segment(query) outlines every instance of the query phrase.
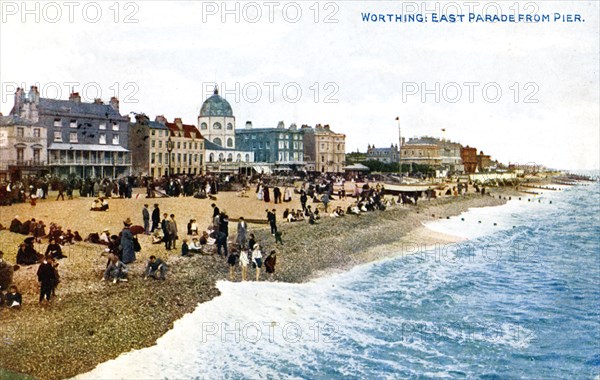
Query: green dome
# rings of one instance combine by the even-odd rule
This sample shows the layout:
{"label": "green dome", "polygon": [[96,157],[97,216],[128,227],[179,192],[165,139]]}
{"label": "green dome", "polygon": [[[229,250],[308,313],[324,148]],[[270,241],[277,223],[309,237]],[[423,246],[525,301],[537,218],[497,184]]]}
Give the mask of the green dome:
{"label": "green dome", "polygon": [[214,94],[205,101],[202,106],[200,112],[200,117],[223,116],[229,117],[233,117],[232,109],[228,101],[221,97],[218,93],[218,90],[215,86]]}

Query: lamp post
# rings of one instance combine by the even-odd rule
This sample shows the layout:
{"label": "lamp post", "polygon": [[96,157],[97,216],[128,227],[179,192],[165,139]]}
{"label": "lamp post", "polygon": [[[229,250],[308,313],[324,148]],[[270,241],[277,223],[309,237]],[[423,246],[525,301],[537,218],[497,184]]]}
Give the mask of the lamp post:
{"label": "lamp post", "polygon": [[168,177],[170,178],[172,174],[172,159],[171,152],[172,152],[174,148],[174,144],[170,136],[169,137],[167,142],[168,160]]}
{"label": "lamp post", "polygon": [[400,183],[402,183],[402,160],[401,153],[402,143],[401,136],[400,119],[398,115],[396,118],[396,119],[398,126],[399,142],[398,149],[398,153],[399,169]]}

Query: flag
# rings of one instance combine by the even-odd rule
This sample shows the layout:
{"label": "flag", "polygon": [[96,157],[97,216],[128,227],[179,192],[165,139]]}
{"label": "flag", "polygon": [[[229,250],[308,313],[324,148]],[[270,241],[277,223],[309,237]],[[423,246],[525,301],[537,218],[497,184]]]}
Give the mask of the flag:
{"label": "flag", "polygon": [[399,121],[399,116],[398,116],[394,119],[397,121]]}

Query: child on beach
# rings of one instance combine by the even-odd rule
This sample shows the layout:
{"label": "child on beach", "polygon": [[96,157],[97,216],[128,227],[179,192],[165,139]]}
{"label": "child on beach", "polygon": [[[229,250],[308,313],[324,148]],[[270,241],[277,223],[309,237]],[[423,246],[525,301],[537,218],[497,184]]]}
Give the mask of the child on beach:
{"label": "child on beach", "polygon": [[249,262],[248,253],[246,250],[242,250],[240,254],[239,261],[239,265],[241,266],[242,276],[242,281],[247,281],[247,273]]}
{"label": "child on beach", "polygon": [[260,269],[262,266],[262,254],[260,250],[260,246],[257,244],[255,244],[254,249],[252,253],[252,258],[253,266],[256,270],[256,281],[259,281],[260,275]]}
{"label": "child on beach", "polygon": [[227,261],[229,266],[229,279],[230,281],[234,281],[234,277],[235,265],[236,265],[238,260],[238,256],[235,252],[231,252],[228,257]]}
{"label": "child on beach", "polygon": [[17,288],[14,284],[9,287],[8,293],[6,295],[7,306],[11,308],[20,308],[22,304],[22,297],[21,293],[19,293]]}

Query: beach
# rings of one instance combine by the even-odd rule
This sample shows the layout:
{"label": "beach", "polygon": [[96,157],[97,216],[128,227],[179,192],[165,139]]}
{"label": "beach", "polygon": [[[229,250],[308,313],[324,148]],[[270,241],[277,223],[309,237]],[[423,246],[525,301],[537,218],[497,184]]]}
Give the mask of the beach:
{"label": "beach", "polygon": [[[59,271],[62,280],[52,305],[45,307],[37,306],[38,286],[35,276],[37,265],[21,268],[16,272],[14,281],[24,295],[24,307],[18,311],[2,309],[0,316],[4,344],[0,345],[0,367],[19,373],[25,373],[40,379],[58,379],[71,377],[90,370],[98,364],[116,357],[121,353],[153,345],[155,341],[172,327],[174,322],[203,303],[219,295],[215,282],[229,278],[226,260],[215,255],[197,255],[193,257],[181,257],[178,249],[167,254],[162,245],[152,245],[148,236],[140,235],[142,250],[131,268],[129,283],[113,284],[100,281],[106,262],[102,246],[84,243],[63,247],[67,258],[60,262]],[[275,248],[278,256],[276,273],[270,277],[263,273],[262,280],[301,283],[332,272],[347,270],[359,264],[370,262],[394,255],[411,254],[421,247],[457,242],[458,238],[437,233],[425,228],[422,223],[458,215],[470,208],[501,205],[506,202],[506,193],[500,197],[494,189],[491,195],[470,194],[462,197],[446,197],[419,202],[418,206],[395,206],[387,210],[334,218],[325,216],[316,225],[300,222],[277,221],[284,244],[276,244],[265,225],[250,225],[249,232],[255,234],[265,253]],[[143,196],[131,199],[110,199],[108,212],[88,212],[92,198],[78,198],[68,201],[43,200],[35,206],[23,204],[0,208],[0,223],[7,225],[16,214],[23,220],[33,217],[79,231],[82,236],[108,228],[115,234],[121,230],[123,220],[130,217],[135,224],[142,224],[141,211],[144,204],[158,203],[162,212],[175,214],[181,237],[185,236],[185,227],[189,219],[196,218],[201,229],[207,228],[212,214],[211,203],[215,203],[232,218],[265,219],[265,209],[277,209],[278,219],[285,208],[301,208],[297,197],[291,202],[276,205],[259,201],[250,193],[248,198],[239,197],[235,192],[217,194],[217,200],[186,198],[163,198],[147,199]],[[166,281],[143,280],[142,275],[147,259],[152,254],[165,259],[170,267]],[[24,237],[5,230],[0,233],[5,260],[14,264],[17,247]],[[230,222],[230,241],[235,239],[235,223]],[[346,205],[352,200],[335,200],[331,206]],[[236,281],[241,279],[237,268]],[[46,249],[44,243],[36,249]],[[249,278],[255,274],[250,269]]]}

